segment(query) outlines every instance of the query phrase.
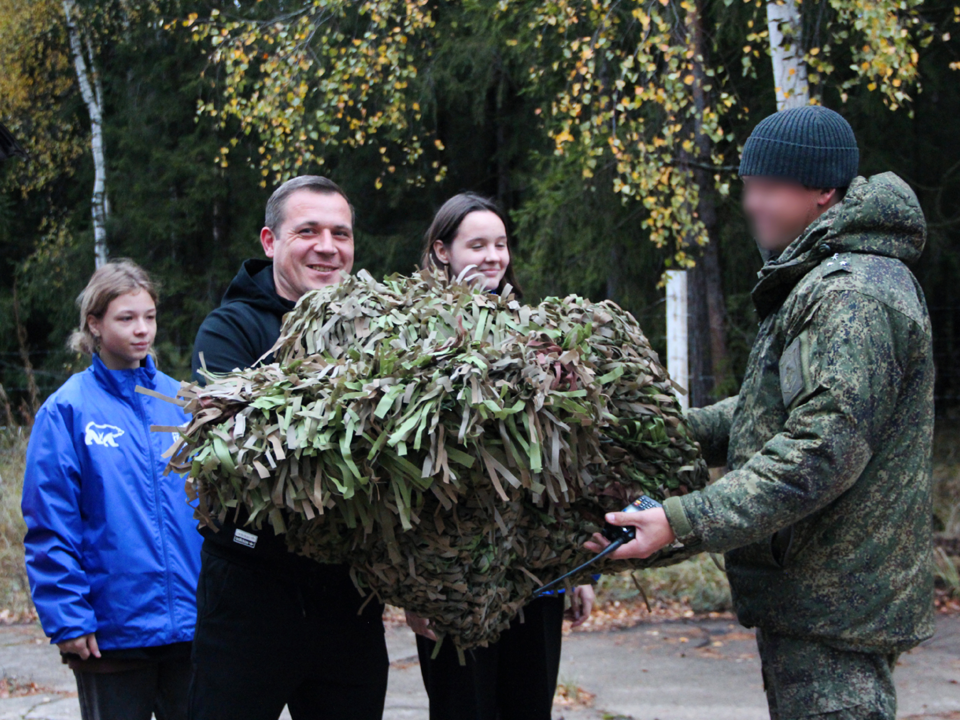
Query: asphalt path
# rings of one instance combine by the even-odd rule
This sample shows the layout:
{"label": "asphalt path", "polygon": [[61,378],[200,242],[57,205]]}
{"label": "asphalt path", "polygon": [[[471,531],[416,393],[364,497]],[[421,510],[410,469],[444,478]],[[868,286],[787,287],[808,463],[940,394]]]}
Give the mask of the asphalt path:
{"label": "asphalt path", "polygon": [[[761,720],[767,717],[757,654],[752,633],[727,620],[686,620],[642,624],[626,630],[572,633],[565,638],[560,680],[570,699],[556,704],[554,720]],[[0,672],[12,689],[28,690],[31,694],[0,699],[0,720],[80,720],[73,677],[36,625],[0,626]],[[936,637],[901,658],[896,673],[901,718],[912,720],[960,720],[960,616],[940,616]],[[422,687],[413,636],[405,627],[392,626],[386,629],[391,668],[384,720],[428,720],[427,699]]]}

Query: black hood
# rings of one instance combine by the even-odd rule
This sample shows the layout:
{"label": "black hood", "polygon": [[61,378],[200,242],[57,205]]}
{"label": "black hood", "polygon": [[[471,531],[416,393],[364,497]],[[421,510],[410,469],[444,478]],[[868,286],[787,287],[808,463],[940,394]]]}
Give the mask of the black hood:
{"label": "black hood", "polygon": [[221,307],[232,303],[241,302],[261,310],[282,316],[294,307],[295,303],[281,297],[277,294],[272,270],[273,264],[271,260],[255,259],[248,259],[242,264],[241,268],[228,287],[221,302]]}

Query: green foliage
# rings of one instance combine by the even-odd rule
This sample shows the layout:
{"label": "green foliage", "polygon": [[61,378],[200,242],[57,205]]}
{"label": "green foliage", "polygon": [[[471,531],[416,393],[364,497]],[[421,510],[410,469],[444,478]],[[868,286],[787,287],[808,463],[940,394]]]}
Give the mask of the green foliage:
{"label": "green foliage", "polygon": [[[255,133],[260,138],[264,187],[302,173],[302,168],[322,164],[327,146],[358,147],[376,143],[388,174],[396,172],[396,162],[416,167],[410,181],[422,181],[424,174],[418,167],[431,137],[414,124],[422,118],[421,106],[407,91],[417,79],[419,53],[433,43],[430,34],[434,24],[427,0],[366,0],[360,4],[333,0],[313,0],[287,13],[276,3],[260,2],[250,17],[234,17],[232,11],[213,9],[209,20],[200,21],[194,12],[181,25],[193,29],[195,41],[207,41],[214,48],[212,60],[222,68],[222,97],[201,103],[198,112],[219,118],[222,125],[235,118],[245,134]],[[220,150],[219,162],[224,168],[234,139]],[[437,182],[443,178],[444,169],[434,162],[432,175]]]}
{"label": "green foliage", "polygon": [[[258,174],[243,163],[223,169],[214,162],[224,138],[209,122],[195,118],[194,105],[210,88],[203,77],[206,60],[192,47],[187,31],[161,32],[148,25],[130,29],[127,42],[115,47],[109,59],[112,66],[137,68],[136,74],[113,75],[107,93],[117,99],[107,134],[113,157],[110,194],[114,208],[110,228],[112,255],[132,257],[153,272],[162,283],[160,315],[164,341],[186,356],[197,328],[205,313],[218,302],[224,287],[236,272],[240,259],[259,253],[257,234],[268,194],[259,187]],[[163,366],[180,359],[162,352]]]}
{"label": "green foliage", "polygon": [[12,171],[5,172],[5,189],[39,190],[56,181],[58,177],[73,175],[74,164],[84,151],[84,138],[74,104],[70,100],[75,79],[59,0],[0,0],[0,45],[5,50],[0,56],[0,114],[29,153],[29,162],[16,163]]}
{"label": "green foliage", "polygon": [[517,237],[523,239],[517,255],[519,272],[534,298],[571,292],[593,298],[609,298],[630,309],[638,318],[657,350],[666,351],[662,340],[665,330],[663,306],[658,280],[669,254],[652,246],[642,225],[643,207],[625,205],[617,195],[595,185],[603,182],[609,171],[593,179],[583,178],[575,160],[568,156],[561,158],[540,158],[539,165],[544,171],[531,179],[529,198],[514,214]]}
{"label": "green foliage", "polygon": [[[538,130],[552,143],[554,155],[574,158],[566,167],[589,179],[608,164],[614,192],[643,205],[642,226],[656,247],[669,246],[680,266],[692,264],[689,248],[708,242],[708,231],[698,213],[699,193],[710,190],[694,175],[695,166],[720,167],[724,156],[724,117],[739,108],[723,62],[709,62],[708,27],[728,22],[740,12],[717,3],[711,13],[694,0],[473,0],[432,7],[423,0],[368,0],[359,4],[314,0],[293,11],[276,2],[263,2],[245,13],[213,9],[208,19],[191,12],[181,24],[193,29],[193,40],[212,48],[211,59],[221,69],[220,96],[201,104],[198,111],[223,123],[237,119],[245,133],[259,136],[262,174],[278,183],[314,162],[322,163],[326,148],[376,146],[385,166],[373,183],[378,190],[387,182],[420,185],[443,182],[447,172],[437,122],[425,108],[461,67],[446,48],[460,44],[473,50],[470,75],[501,75],[516,57],[523,71],[510,75],[523,92],[537,95]],[[907,93],[918,79],[919,48],[933,42],[933,24],[922,15],[922,0],[870,2],[821,0],[806,9],[817,45],[808,47],[805,58],[817,86],[839,87],[845,102],[850,89],[865,81],[869,92],[879,88],[892,110],[911,99]],[[769,32],[752,30],[756,19],[749,20],[739,53],[742,58],[758,57]],[[835,47],[850,48],[851,62],[839,68],[835,63]],[[429,139],[440,155],[425,167]],[[729,184],[717,173],[712,180],[723,195]],[[224,166],[231,148],[224,146],[218,160]],[[497,88],[497,106],[505,99],[503,86]],[[474,88],[492,85],[489,79],[474,83]],[[766,5],[758,0],[751,3],[758,12]]]}

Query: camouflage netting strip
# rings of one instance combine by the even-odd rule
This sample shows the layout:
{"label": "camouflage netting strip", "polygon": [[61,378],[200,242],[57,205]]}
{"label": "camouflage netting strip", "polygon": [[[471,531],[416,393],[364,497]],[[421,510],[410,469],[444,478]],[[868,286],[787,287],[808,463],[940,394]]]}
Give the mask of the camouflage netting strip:
{"label": "camouflage netting strip", "polygon": [[[619,509],[643,492],[657,499],[702,487],[708,476],[697,445],[688,437],[672,384],[634,318],[611,302],[593,303],[578,297],[551,298],[534,307],[423,273],[377,281],[362,272],[333,287],[306,295],[286,318],[272,364],[210,379],[206,387],[185,384],[181,392],[194,416],[170,467],[189,472],[188,491],[200,499],[198,517],[212,527],[228,518],[260,527],[265,521],[287,536],[290,549],[323,562],[350,562],[356,585],[386,601],[432,619],[437,635],[450,637],[460,650],[494,641],[538,587],[591,556],[581,545],[602,523],[603,512]],[[607,560],[597,570],[623,570],[628,565]],[[671,562],[665,554],[647,564]]]}

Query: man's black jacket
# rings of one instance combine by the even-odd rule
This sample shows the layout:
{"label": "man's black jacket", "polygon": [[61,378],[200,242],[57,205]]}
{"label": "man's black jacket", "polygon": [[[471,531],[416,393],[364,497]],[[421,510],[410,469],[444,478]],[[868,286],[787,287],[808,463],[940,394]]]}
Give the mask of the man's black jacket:
{"label": "man's black jacket", "polygon": [[200,354],[202,353],[206,368],[214,374],[252,367],[273,345],[279,336],[283,315],[293,309],[295,303],[277,295],[274,282],[271,261],[251,259],[244,262],[240,270],[229,286],[219,306],[208,315],[200,327],[195,341],[192,364],[194,375],[202,381],[198,373],[201,367]]}
{"label": "man's black jacket", "polygon": [[[296,304],[277,295],[273,275],[272,261],[251,259],[244,262],[240,270],[227,289],[220,306],[211,312],[202,323],[195,340],[192,365],[195,377],[203,383],[199,370],[204,364],[208,372],[221,373],[253,366],[266,354],[278,339],[284,315]],[[227,554],[233,560],[259,563],[288,568],[292,571],[307,570],[315,564],[289,552],[282,537],[276,536],[268,523],[259,530],[244,526],[242,516],[238,524],[241,534],[236,536],[237,526],[227,520],[217,534],[206,528],[201,531],[206,539],[206,549],[218,551],[219,555]],[[245,534],[256,535],[255,540]]]}

